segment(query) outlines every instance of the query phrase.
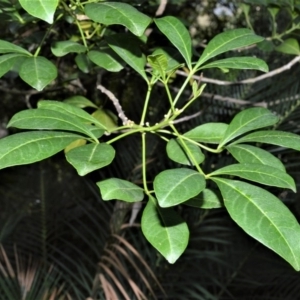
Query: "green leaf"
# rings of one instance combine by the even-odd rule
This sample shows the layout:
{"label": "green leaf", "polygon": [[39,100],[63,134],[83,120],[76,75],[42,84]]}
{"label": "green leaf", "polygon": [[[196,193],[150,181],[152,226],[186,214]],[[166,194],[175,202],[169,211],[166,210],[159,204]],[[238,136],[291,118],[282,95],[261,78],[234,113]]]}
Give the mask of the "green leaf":
{"label": "green leaf", "polygon": [[103,129],[107,129],[104,125],[91,115],[82,109],[70,104],[63,102],[47,100],[43,100],[38,102],[38,108],[43,109],[47,109],[63,113],[67,115],[75,116],[75,117],[79,119],[83,122],[87,124],[94,124],[99,127]]}
{"label": "green leaf", "polygon": [[258,36],[254,34],[251,30],[247,29],[233,29],[235,30],[230,30],[219,34],[214,37],[208,44],[196,65],[197,67],[201,65],[208,60],[222,53],[226,52],[253,44],[257,43],[263,40],[263,37]]}
{"label": "green leaf", "polygon": [[224,199],[224,203],[232,219],[248,234],[266,246],[274,251],[292,265],[298,272],[300,269],[300,227],[296,219],[284,204],[276,197],[264,189],[243,182],[217,178],[214,179],[220,189]]}
{"label": "green leaf", "polygon": [[276,51],[281,52],[286,54],[299,55],[300,55],[300,49],[299,44],[297,40],[293,38],[288,38],[290,39],[287,39],[281,44],[277,47],[275,49]]}
{"label": "green leaf", "polygon": [[187,132],[183,135],[186,137],[197,142],[206,143],[219,144],[223,137],[228,127],[228,124],[222,123],[208,123],[198,126]]}
{"label": "green leaf", "polygon": [[182,65],[180,62],[181,55],[180,54],[176,49],[169,47],[165,47],[163,48],[159,48],[155,50],[152,54],[153,55],[158,55],[163,54],[167,59],[167,66],[166,71],[167,73],[172,71],[178,68]]}
{"label": "green leaf", "polygon": [[97,51],[93,50],[89,52],[88,51],[88,56],[91,61],[98,66],[103,68],[111,72],[118,72],[124,68],[125,63],[117,56],[115,52],[114,52],[109,48],[105,48],[107,49],[101,49],[101,51]]}
{"label": "green leaf", "polygon": [[96,140],[98,139],[90,129],[92,127],[81,123],[77,118],[65,114],[60,112],[46,109],[30,109],[19,112],[12,117],[7,126],[8,127],[14,127],[22,129],[35,129],[58,130],[64,130],[71,131],[80,132],[89,136]]}
{"label": "green leaf", "polygon": [[117,128],[118,117],[111,112],[112,111],[102,109],[98,109],[91,115],[107,128],[108,131],[112,131],[116,128]]}
{"label": "green leaf", "polygon": [[262,60],[257,58],[251,57],[231,57],[233,58],[228,58],[215,61],[207,64],[199,68],[200,69],[217,68],[224,69],[222,68],[235,69],[251,69],[258,70],[264,72],[268,72],[268,67],[266,63]]}
{"label": "green leaf", "polygon": [[265,165],[259,164],[255,164],[244,163],[240,164],[233,164],[219,169],[210,174],[210,176],[226,175],[237,176],[252,181],[257,182],[261,184],[283,188],[287,188],[292,190],[296,193],[296,188],[295,183],[292,177],[286,173],[276,168]]}
{"label": "green leaf", "polygon": [[132,6],[128,4],[124,3],[112,2],[107,2],[105,3],[92,3],[85,5],[85,14],[91,19],[96,22],[106,25],[114,25],[116,24],[125,26],[129,30],[136,36],[141,36],[151,22],[151,18],[144,14],[140,12]]}
{"label": "green leaf", "polygon": [[31,15],[38,18],[43,20],[52,25],[53,21],[54,14],[58,5],[59,0],[19,0],[20,3],[24,10],[28,12]]}
{"label": "green leaf", "polygon": [[84,73],[90,73],[91,63],[88,57],[85,53],[79,53],[75,58],[75,60],[76,64],[79,69],[80,70]]}
{"label": "green leaf", "polygon": [[187,65],[190,69],[192,68],[191,63],[192,54],[191,39],[189,32],[180,20],[172,16],[168,16],[153,20],[159,29],[169,40],[178,50],[184,58]]}
{"label": "green leaf", "polygon": [[115,151],[113,147],[105,143],[97,144],[90,144],[74,148],[66,153],[66,158],[69,163],[75,168],[80,176],[83,176],[93,171],[101,168],[110,164],[115,156]]}
{"label": "green leaf", "polygon": [[154,182],[154,189],[158,202],[161,207],[167,207],[174,206],[194,197],[200,193],[205,187],[206,182],[204,176],[193,170],[185,168],[175,169],[166,170],[160,173],[155,177]]}
{"label": "green leaf", "polygon": [[122,200],[128,202],[135,202],[142,201],[144,197],[143,189],[136,185],[128,181],[116,178],[111,178],[98,182],[97,183],[97,184],[100,190],[102,197],[103,200]]}
{"label": "green leaf", "polygon": [[0,169],[12,166],[28,164],[43,160],[57,153],[62,150],[72,142],[82,137],[72,133],[61,132],[39,131],[33,132],[28,132],[20,133],[5,137],[0,140]]}
{"label": "green leaf", "polygon": [[161,253],[169,263],[174,263],[181,255],[185,250],[188,244],[189,236],[189,230],[185,221],[171,208],[162,208],[158,206],[155,197],[149,196],[148,202],[143,212],[141,223],[141,228],[144,235],[151,245]]}
{"label": "green leaf", "polygon": [[18,58],[23,57],[24,57],[23,55],[12,53],[14,54],[8,54],[0,56],[0,77],[1,77],[11,70],[14,65],[18,59]]}
{"label": "green leaf", "polygon": [[107,42],[112,49],[130,66],[144,78],[148,83],[148,79],[144,68],[146,64],[146,57],[142,52],[140,48],[140,42],[135,36],[128,34],[124,34],[120,33],[106,37]]}
{"label": "green leaf", "polygon": [[[182,142],[177,139],[170,139],[166,147],[167,154],[170,159],[178,163],[186,165],[194,165],[190,155],[186,152],[184,146],[183,148]],[[187,141],[185,141],[185,143],[187,147],[198,164],[202,163],[205,157],[204,156],[199,146],[193,144]]]}
{"label": "green leaf", "polygon": [[32,56],[32,54],[23,48],[14,44],[4,40],[0,40],[0,53],[4,53],[2,54],[9,53],[14,53],[23,54],[27,56]]}
{"label": "green leaf", "polygon": [[154,71],[158,72],[161,78],[165,79],[166,74],[166,70],[168,66],[168,62],[167,57],[163,54],[157,54],[153,55],[154,54],[147,56],[147,61]]}
{"label": "green leaf", "polygon": [[72,41],[68,40],[70,41],[60,41],[56,42],[51,46],[51,50],[54,55],[58,57],[61,57],[69,53],[83,53],[87,51],[86,47],[76,42]]}
{"label": "green leaf", "polygon": [[248,163],[261,164],[276,168],[280,170],[285,172],[285,168],[283,164],[280,160],[270,153],[269,152],[257,147],[245,144],[237,144],[235,145],[231,145],[226,147],[226,148],[236,160],[240,163]]}
{"label": "green leaf", "polygon": [[78,95],[79,96],[73,96],[64,100],[64,104],[65,103],[82,108],[88,107],[97,108],[95,109],[99,108],[92,102],[86,98]]}
{"label": "green leaf", "polygon": [[296,134],[282,131],[280,131],[262,130],[257,132],[251,133],[245,136],[240,139],[236,140],[233,144],[243,143],[248,142],[252,142],[265,143],[280,146],[286,148],[290,148],[295,150],[300,151],[300,136]]}
{"label": "green leaf", "polygon": [[40,91],[57,77],[57,70],[54,64],[44,57],[39,56],[37,57],[32,57],[28,58],[22,63],[19,74],[23,81],[24,81],[31,86],[37,90]]}
{"label": "green leaf", "polygon": [[251,131],[256,129],[273,125],[278,122],[278,117],[265,108],[256,107],[254,108],[250,108],[242,111],[237,114],[233,119],[229,125],[220,143],[219,148],[220,148],[227,143],[236,137],[246,132]]}
{"label": "green leaf", "polygon": [[210,209],[219,208],[224,206],[222,201],[221,199],[221,195],[215,191],[211,189],[205,188],[200,194],[193,198],[183,203],[186,205],[198,208],[205,209]]}

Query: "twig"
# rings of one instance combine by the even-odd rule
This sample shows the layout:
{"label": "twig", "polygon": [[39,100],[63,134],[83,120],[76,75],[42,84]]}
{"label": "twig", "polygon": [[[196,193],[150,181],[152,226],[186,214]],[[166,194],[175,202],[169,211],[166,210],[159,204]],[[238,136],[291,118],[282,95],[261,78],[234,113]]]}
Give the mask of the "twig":
{"label": "twig", "polygon": [[173,124],[175,124],[188,121],[194,118],[195,118],[203,113],[203,111],[200,111],[191,115],[180,118],[173,121]]}
{"label": "twig", "polygon": [[[251,84],[265,79],[279,74],[289,69],[298,62],[300,61],[300,56],[297,56],[287,64],[283,66],[265,74],[256,77],[243,80],[234,82],[218,80],[204,77],[201,78],[201,81],[205,83],[210,83],[218,85],[226,85],[247,84]],[[188,74],[182,71],[178,70],[177,69],[176,74],[187,77],[189,75]],[[201,76],[197,75],[193,75],[193,77],[191,78],[198,80]]]}
{"label": "twig", "polygon": [[161,0],[158,8],[155,14],[156,18],[157,16],[161,16],[164,12],[166,8],[168,1],[169,0]]}
{"label": "twig", "polygon": [[112,102],[117,112],[120,119],[122,120],[123,124],[123,125],[127,125],[132,122],[126,116],[121,106],[119,101],[112,92],[105,88],[103,85],[99,84],[98,83],[97,87],[101,92],[107,95],[107,96]]}

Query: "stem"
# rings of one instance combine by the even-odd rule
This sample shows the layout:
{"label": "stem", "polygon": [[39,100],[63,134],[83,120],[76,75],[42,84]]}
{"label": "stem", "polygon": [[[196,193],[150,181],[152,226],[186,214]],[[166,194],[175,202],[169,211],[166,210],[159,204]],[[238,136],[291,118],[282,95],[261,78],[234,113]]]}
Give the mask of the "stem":
{"label": "stem", "polygon": [[185,151],[188,155],[189,157],[192,161],[194,165],[200,174],[205,175],[201,168],[194,157],[190,150],[187,146],[184,140],[179,133],[173,124],[170,124],[170,126],[178,136],[179,139],[182,144],[183,147]]}
{"label": "stem", "polygon": [[140,132],[143,131],[140,127],[139,129],[136,129],[130,130],[112,139],[105,143],[110,144],[111,144],[116,141],[134,133]]}
{"label": "stem", "polygon": [[151,80],[149,84],[148,82],[148,88],[146,96],[144,105],[141,119],[140,124],[142,126],[144,125],[146,114],[148,107],[148,105],[152,89],[152,83]]}
{"label": "stem", "polygon": [[169,100],[172,113],[174,113],[175,110],[173,101],[172,96],[170,92],[168,84],[165,82],[162,83],[164,84],[166,91],[167,95]]}
{"label": "stem", "polygon": [[142,140],[142,170],[143,182],[144,190],[147,195],[150,195],[150,193],[148,189],[147,183],[146,172],[146,134],[145,132],[141,134]]}

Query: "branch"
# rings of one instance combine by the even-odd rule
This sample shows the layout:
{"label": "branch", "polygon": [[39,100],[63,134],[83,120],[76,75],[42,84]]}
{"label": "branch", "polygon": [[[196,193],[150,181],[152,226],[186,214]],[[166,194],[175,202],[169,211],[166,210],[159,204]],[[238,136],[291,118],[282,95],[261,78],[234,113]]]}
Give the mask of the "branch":
{"label": "branch", "polygon": [[119,101],[112,92],[105,88],[103,85],[99,84],[98,83],[97,87],[101,92],[107,95],[107,96],[112,102],[117,112],[120,119],[122,120],[123,124],[123,125],[127,125],[132,122],[126,116],[121,106]]}
{"label": "branch", "polygon": [[161,0],[160,3],[160,4],[155,14],[156,18],[158,16],[161,16],[164,12],[166,8],[168,1],[169,0]]}
{"label": "branch", "polygon": [[[201,78],[201,81],[205,83],[210,83],[218,85],[226,85],[247,84],[251,84],[279,74],[287,70],[291,69],[291,67],[300,61],[300,56],[297,56],[287,64],[283,66],[265,74],[256,77],[243,80],[234,82],[218,80],[204,77]],[[178,70],[177,72],[176,70],[176,74],[187,77],[189,75],[188,74],[182,71]],[[197,75],[193,75],[193,79],[199,80],[201,76]]]}

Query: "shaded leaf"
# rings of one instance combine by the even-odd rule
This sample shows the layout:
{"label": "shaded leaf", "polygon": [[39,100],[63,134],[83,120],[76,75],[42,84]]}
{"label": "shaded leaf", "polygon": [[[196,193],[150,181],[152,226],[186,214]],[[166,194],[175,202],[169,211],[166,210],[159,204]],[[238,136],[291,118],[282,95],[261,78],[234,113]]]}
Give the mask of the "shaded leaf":
{"label": "shaded leaf", "polygon": [[26,58],[24,62],[22,63],[19,74],[23,81],[24,81],[31,86],[37,90],[40,91],[57,77],[57,70],[54,64],[44,57],[39,56],[35,57]]}
{"label": "shaded leaf", "polygon": [[66,158],[69,163],[75,168],[80,176],[83,176],[93,171],[101,168],[110,164],[114,158],[115,154],[115,151],[113,147],[107,144],[103,143],[99,144],[94,143],[74,148],[66,153]]}
{"label": "shaded leaf", "polygon": [[112,49],[130,66],[144,78],[148,83],[148,79],[146,74],[144,68],[146,64],[146,58],[140,49],[140,42],[135,36],[128,34],[123,34],[122,33],[118,34],[112,35],[106,38],[107,42]]}
{"label": "shaded leaf", "polygon": [[70,104],[63,102],[47,100],[43,100],[38,102],[38,108],[43,109],[47,109],[60,112],[65,114],[68,115],[74,116],[83,122],[87,124],[94,124],[99,127],[103,129],[106,129],[105,125],[100,122],[99,121],[99,120],[95,118],[82,109]]}
{"label": "shaded leaf", "polygon": [[254,34],[250,29],[237,29],[226,31],[215,36],[208,44],[196,65],[198,67],[208,60],[222,53],[239,48],[251,45],[259,42],[263,40],[263,37],[258,36]]}
{"label": "shaded leaf", "polygon": [[87,51],[86,47],[76,42],[72,41],[68,40],[70,41],[60,41],[56,42],[51,46],[51,50],[54,55],[58,57],[61,57],[69,53],[82,53]]}
{"label": "shaded leaf", "polygon": [[71,150],[77,147],[79,147],[85,145],[86,145],[87,141],[84,139],[79,139],[69,144],[64,150],[65,154],[66,153]]}
{"label": "shaded leaf", "polygon": [[166,258],[169,263],[174,263],[181,255],[187,247],[189,238],[189,230],[185,221],[171,208],[162,208],[158,206],[155,197],[150,196],[147,204],[143,212],[141,223],[141,228],[144,235],[151,245],[161,253]]}
{"label": "shaded leaf", "polygon": [[197,142],[206,143],[219,144],[222,139],[228,127],[228,124],[222,123],[205,123],[207,124],[200,125],[185,133],[184,132],[184,136],[188,138]]}
{"label": "shaded leaf", "polygon": [[250,108],[242,111],[237,114],[230,123],[220,143],[219,148],[231,140],[240,135],[246,132],[251,131],[256,129],[273,125],[278,122],[278,117],[265,108],[255,107],[257,108]]}
{"label": "shaded leaf", "polygon": [[166,70],[168,66],[168,62],[167,57],[163,54],[152,54],[147,57],[147,60],[149,64],[152,68],[155,71],[159,74],[161,78],[165,79],[166,71]]}
{"label": "shaded leaf", "polygon": [[228,58],[219,60],[212,62],[200,67],[199,70],[202,69],[213,68],[217,68],[224,69],[222,68],[235,69],[251,69],[258,70],[264,72],[268,72],[268,67],[266,63],[262,60],[257,58],[251,57],[231,57],[233,58]]}
{"label": "shaded leaf", "polygon": [[128,28],[134,35],[141,36],[151,22],[151,18],[144,14],[140,12],[131,5],[125,3],[113,2],[108,2],[104,3],[92,3],[85,5],[85,14],[91,19],[96,22],[106,25],[113,25],[117,24],[122,25]]}
{"label": "shaded leaf", "polygon": [[0,77],[1,77],[11,70],[14,65],[20,57],[24,57],[23,55],[15,53],[11,54],[8,54],[0,56]]}
{"label": "shaded leaf", "polygon": [[88,57],[85,53],[80,53],[75,57],[75,61],[78,68],[84,73],[90,73],[91,63]]}
{"label": "shaded leaf", "polygon": [[62,150],[72,142],[82,137],[72,133],[61,132],[41,131],[34,131],[32,132],[28,132],[20,133],[5,137],[0,140],[0,169],[12,166],[28,164],[43,160],[57,153]]}
{"label": "shaded leaf", "polygon": [[14,53],[23,54],[27,56],[32,56],[32,54],[25,49],[21,47],[9,42],[4,40],[0,40],[0,53],[4,53],[2,54],[9,53]]}
{"label": "shaded leaf", "polygon": [[166,170],[160,173],[155,177],[154,182],[154,189],[158,202],[161,207],[167,207],[174,206],[194,197],[200,193],[205,187],[206,182],[204,176],[193,170],[185,168],[178,169],[174,169]]}
{"label": "shaded leaf", "polygon": [[78,95],[77,96],[73,96],[64,100],[64,103],[68,103],[68,104],[76,106],[81,108],[90,107],[95,108],[99,108],[96,105],[85,97]]}
{"label": "shaded leaf", "polygon": [[115,52],[114,52],[109,48],[105,49],[101,49],[101,51],[97,51],[93,50],[88,52],[88,56],[91,61],[98,66],[103,68],[111,72],[118,72],[124,68],[125,63],[117,56]]}
{"label": "shaded leaf", "polygon": [[7,126],[8,127],[14,127],[22,129],[36,129],[59,130],[66,130],[71,131],[80,132],[89,136],[97,140],[97,138],[87,125],[83,124],[77,119],[71,116],[56,111],[45,109],[30,109],[19,112],[12,117]]}
{"label": "shaded leaf", "polygon": [[177,49],[185,59],[187,65],[191,70],[191,59],[192,55],[191,38],[189,32],[180,20],[172,16],[161,17],[163,18],[154,19],[155,23],[159,29],[169,40]]}
{"label": "shaded leaf", "polygon": [[297,40],[293,38],[289,38],[289,39],[284,40],[284,42],[277,47],[276,46],[275,50],[286,54],[299,55],[300,55],[300,49],[299,44]]}
{"label": "shaded leaf", "polygon": [[265,143],[275,145],[300,151],[300,136],[296,134],[282,131],[263,130],[257,132],[251,133],[239,139],[232,144],[235,144],[249,142],[254,142]]}
{"label": "shaded leaf", "polygon": [[225,206],[233,220],[248,234],[266,246],[274,251],[292,265],[298,272],[300,269],[300,227],[296,219],[286,206],[277,198],[266,190],[243,182],[219,178],[214,179],[221,191],[224,201]]}
{"label": "shaded leaf", "polygon": [[[182,144],[178,139],[170,139],[166,147],[167,154],[170,159],[178,163],[186,165],[194,165],[190,155],[185,151],[185,149]],[[187,147],[198,164],[200,164],[204,159],[205,158],[199,146],[193,144],[187,141],[185,141],[185,143]]]}
{"label": "shaded leaf", "polygon": [[296,188],[295,183],[292,177],[286,173],[276,168],[265,165],[259,164],[255,164],[244,163],[240,164],[233,164],[219,169],[211,173],[210,176],[227,175],[238,176],[242,178],[262,184],[267,185],[290,189],[296,192]]}
{"label": "shaded leaf", "polygon": [[273,155],[267,151],[257,147],[245,144],[237,144],[235,145],[231,145],[226,147],[226,148],[231,154],[239,163],[250,163],[267,165],[281,170],[285,172],[285,168],[282,162],[277,158]]}
{"label": "shaded leaf", "polygon": [[101,194],[103,200],[122,200],[128,202],[135,202],[142,201],[144,197],[143,189],[136,185],[128,181],[116,178],[111,178],[98,182],[97,183],[97,184],[100,190]]}
{"label": "shaded leaf", "polygon": [[116,115],[114,115],[111,111],[102,109],[98,109],[91,115],[107,128],[108,131],[113,131],[117,126],[118,119]]}
{"label": "shaded leaf", "polygon": [[183,203],[186,205],[198,208],[204,209],[208,209],[219,208],[224,206],[223,203],[220,193],[211,189],[205,188],[200,194],[193,198]]}
{"label": "shaded leaf", "polygon": [[163,54],[167,59],[167,66],[166,71],[167,73],[172,71],[178,68],[182,65],[180,62],[181,56],[180,58],[180,54],[176,49],[169,47],[162,47],[164,48],[159,48],[155,50],[152,54],[152,55],[156,55]]}
{"label": "shaded leaf", "polygon": [[19,0],[20,3],[24,10],[25,10],[31,15],[38,18],[43,20],[52,25],[53,21],[54,14],[58,5],[59,0]]}

